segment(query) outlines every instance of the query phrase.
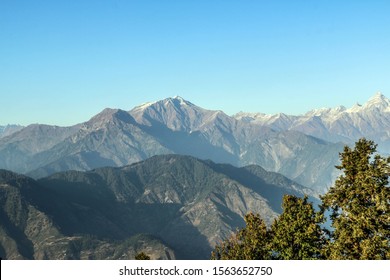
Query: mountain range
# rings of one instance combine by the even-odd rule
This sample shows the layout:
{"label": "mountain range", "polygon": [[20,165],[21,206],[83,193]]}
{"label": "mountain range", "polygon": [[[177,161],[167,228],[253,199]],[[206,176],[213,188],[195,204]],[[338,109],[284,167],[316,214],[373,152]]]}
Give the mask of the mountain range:
{"label": "mountain range", "polygon": [[367,137],[379,144],[379,150],[384,153],[390,153],[390,100],[378,92],[363,105],[357,104],[348,110],[344,107],[316,109],[300,116],[280,114],[273,115],[242,113],[230,116],[221,111],[204,109],[178,96],[154,102],[145,103],[128,111],[107,108],[86,122],[69,127],[63,127],[35,124],[26,127],[14,126],[3,127],[0,142],[0,167],[37,178],[44,177],[57,172],[68,170],[84,171],[105,166],[121,166],[144,160],[154,155],[169,154],[184,154],[221,163],[228,163],[238,166],[257,164],[270,171],[278,172],[321,193],[325,192],[333,183],[338,174],[334,167],[339,161],[338,154],[345,144],[351,144],[361,137]]}
{"label": "mountain range", "polygon": [[201,159],[209,159],[221,163],[228,163],[238,166],[257,164],[270,171],[278,172],[304,185],[323,193],[331,185],[338,173],[334,168],[338,161],[338,152],[342,150],[343,143],[335,143],[291,129],[285,130],[277,129],[271,125],[248,119],[242,115],[231,117],[220,111],[203,109],[180,97],[175,97],[140,105],[129,111],[117,109],[106,109],[86,122],[69,127],[62,127],[34,124],[21,129],[0,139],[0,167],[37,178],[44,177],[57,172],[68,170],[78,170],[83,171],[105,166],[121,166],[144,160],[154,155],[169,154],[182,154],[194,156]]}
{"label": "mountain range", "polygon": [[0,256],[9,259],[132,259],[138,251],[144,251],[155,259],[208,259],[212,247],[244,224],[243,216],[250,211],[260,213],[268,225],[280,213],[283,194],[309,195],[313,202],[331,186],[339,173],[335,167],[339,162],[339,155],[345,144],[349,145],[362,136],[378,142],[380,152],[389,154],[390,112],[390,100],[378,93],[363,104],[348,109],[344,107],[317,109],[300,116],[282,114],[240,113],[230,117],[221,111],[204,109],[178,96],[140,105],[129,111],[107,108],[87,121],[68,127],[34,124],[26,127],[10,125],[0,127]]}
{"label": "mountain range", "polygon": [[255,123],[269,127],[277,131],[282,131],[291,130],[298,131],[311,136],[332,142],[341,142],[350,144],[363,137],[373,140],[379,145],[379,149],[386,153],[390,153],[390,100],[380,93],[377,93],[368,100],[365,104],[361,105],[357,103],[352,108],[348,108],[341,106],[334,108],[329,108],[315,109],[300,116],[295,116],[283,114],[268,115],[259,113],[238,113],[233,117],[250,123]]}
{"label": "mountain range", "polygon": [[221,111],[203,109],[180,97],[169,98],[155,102],[146,103],[128,111],[117,109],[106,109],[86,122],[69,127],[61,127],[36,124],[25,127],[16,127],[4,129],[0,141],[0,168],[30,175],[35,178],[47,176],[56,172],[68,170],[86,170],[106,166],[121,166],[149,158],[154,155],[169,154],[185,154],[222,163],[228,163],[238,166],[257,164],[270,171],[278,172],[304,185],[323,193],[331,186],[338,174],[334,167],[338,162],[338,154],[345,144],[351,144],[361,137],[367,137],[379,144],[379,151],[389,154],[390,102],[384,95],[377,93],[364,105],[357,104],[348,110],[344,107],[316,109],[300,116],[280,114],[272,115],[244,113],[229,116]]}
{"label": "mountain range", "polygon": [[138,251],[144,251],[155,259],[208,259],[215,243],[227,237],[238,227],[243,227],[243,216],[250,211],[260,213],[268,225],[280,212],[283,194],[302,196],[309,193],[314,201],[313,190],[304,187],[277,173],[269,172],[258,166],[253,165],[239,168],[226,164],[217,164],[211,161],[204,161],[189,156],[173,155],[153,156],[145,161],[122,167],[105,167],[85,172],[75,171],[62,172],[37,180],[5,170],[0,170],[0,255],[5,259],[132,259]]}

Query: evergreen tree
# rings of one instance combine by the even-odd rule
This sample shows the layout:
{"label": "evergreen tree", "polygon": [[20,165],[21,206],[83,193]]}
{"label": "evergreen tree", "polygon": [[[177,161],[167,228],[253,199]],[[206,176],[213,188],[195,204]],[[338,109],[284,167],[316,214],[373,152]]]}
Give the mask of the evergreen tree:
{"label": "evergreen tree", "polygon": [[385,158],[375,154],[376,150],[376,144],[363,138],[357,141],[354,149],[345,146],[343,153],[340,154],[341,165],[336,167],[344,172],[337,180],[334,185],[322,198],[322,212],[329,210],[332,223],[333,230],[330,234],[331,239],[325,251],[329,259],[390,259],[390,189],[388,185],[389,168],[390,158]]}
{"label": "evergreen tree", "polygon": [[270,259],[269,241],[270,237],[265,224],[258,214],[249,213],[245,217],[246,227],[240,230],[235,234],[234,234],[228,239],[217,245],[212,253],[211,259],[218,260],[249,260]]}
{"label": "evergreen tree", "polygon": [[138,253],[135,257],[135,260],[150,260],[150,256],[149,256],[143,252]]}
{"label": "evergreen tree", "polygon": [[313,207],[312,203],[308,202],[308,197],[300,198],[290,195],[285,195],[282,203],[283,212],[274,222],[271,227],[273,237],[271,241],[271,245],[274,258],[284,260],[293,260],[316,259],[321,258],[321,250],[325,240],[321,229],[319,225],[320,217],[316,213]]}

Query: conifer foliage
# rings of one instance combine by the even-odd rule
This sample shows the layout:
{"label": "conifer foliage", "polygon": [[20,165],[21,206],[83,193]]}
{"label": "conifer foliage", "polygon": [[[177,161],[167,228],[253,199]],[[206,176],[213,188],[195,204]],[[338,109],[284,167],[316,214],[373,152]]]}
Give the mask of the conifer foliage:
{"label": "conifer foliage", "polygon": [[[343,172],[330,189],[321,199],[320,211],[316,213],[311,202],[308,202],[308,197],[300,198],[289,195],[285,196],[282,204],[283,212],[268,229],[259,215],[250,214],[245,217],[246,227],[240,230],[227,240],[217,245],[212,253],[212,259],[280,259],[284,260],[297,259],[390,259],[390,190],[388,178],[390,173],[390,158],[384,158],[376,153],[376,144],[363,138],[358,141],[353,149],[346,146],[340,155],[341,165],[336,167]],[[332,229],[328,230],[321,228],[321,224],[325,222],[324,216],[329,213]]]}
{"label": "conifer foliage", "polygon": [[307,197],[300,198],[290,195],[285,195],[282,206],[284,210],[283,214],[272,224],[271,229],[267,229],[266,225],[259,215],[251,213],[245,216],[246,227],[240,230],[235,234],[231,236],[228,240],[224,241],[217,245],[212,253],[212,259],[231,260],[284,259],[316,259],[321,257],[321,247],[324,242],[321,229],[317,220],[317,216],[314,210],[313,205],[309,202]]}
{"label": "conifer foliage", "polygon": [[339,177],[332,188],[322,197],[323,205],[323,210],[330,210],[330,216],[334,230],[330,235],[331,241],[326,249],[326,253],[330,259],[390,259],[390,189],[388,185],[389,168],[390,158],[385,158],[375,153],[377,148],[374,142],[364,139],[360,139],[356,144],[354,149],[346,147],[340,155],[341,163],[337,168],[343,171],[343,175]]}
{"label": "conifer foliage", "polygon": [[284,196],[282,207],[284,212],[274,222],[271,227],[272,238],[271,243],[274,258],[285,260],[294,260],[317,259],[321,258],[321,249],[325,241],[323,235],[319,222],[321,221],[320,217],[316,214],[312,204],[308,201],[308,197],[300,198],[290,195]]}
{"label": "conifer foliage", "polygon": [[149,256],[143,252],[138,253],[135,257],[135,260],[149,260],[151,259],[150,256]]}
{"label": "conifer foliage", "polygon": [[235,234],[233,234],[230,238],[218,245],[217,245],[212,253],[211,259],[218,260],[245,260],[268,259],[270,258],[270,253],[268,243],[270,237],[265,224],[258,214],[249,213],[244,218],[246,225],[246,227],[240,230]]}

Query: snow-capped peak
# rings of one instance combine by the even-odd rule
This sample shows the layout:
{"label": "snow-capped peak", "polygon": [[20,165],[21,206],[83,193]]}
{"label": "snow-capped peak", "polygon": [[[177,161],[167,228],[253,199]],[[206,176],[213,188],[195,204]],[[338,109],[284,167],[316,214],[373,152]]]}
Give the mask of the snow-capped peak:
{"label": "snow-capped peak", "polygon": [[190,102],[181,97],[176,95],[172,98],[170,98],[166,99],[174,102],[174,103],[179,105],[182,106],[190,106],[194,105]]}
{"label": "snow-capped peak", "polygon": [[366,104],[364,104],[364,108],[370,108],[374,107],[380,109],[385,109],[389,107],[390,107],[390,100],[386,97],[380,92],[378,92],[372,97],[368,100]]}
{"label": "snow-capped peak", "polygon": [[381,101],[388,100],[381,92],[377,92],[376,94],[369,99],[369,101]]}
{"label": "snow-capped peak", "polygon": [[181,97],[177,95],[172,98],[178,100],[181,102],[185,102],[185,100]]}
{"label": "snow-capped peak", "polygon": [[159,111],[163,108],[167,109],[168,108],[177,108],[174,110],[185,110],[198,108],[193,104],[190,102],[179,96],[173,96],[175,97],[170,97],[165,99],[153,102],[148,102],[138,106],[129,111],[129,112],[133,112],[130,114],[141,114],[146,111],[150,109]]}
{"label": "snow-capped peak", "polygon": [[362,105],[358,103],[357,103],[346,111],[349,113],[356,113],[361,111],[362,109]]}
{"label": "snow-capped peak", "polygon": [[326,108],[315,109],[306,113],[305,116],[310,117],[315,117],[313,116],[320,117],[327,117],[331,116],[333,117],[347,110],[346,109],[344,106],[337,106],[339,107],[331,108]]}
{"label": "snow-capped peak", "polygon": [[146,108],[154,104],[155,103],[157,102],[147,102],[142,104],[138,106],[137,107],[137,108],[142,109]]}

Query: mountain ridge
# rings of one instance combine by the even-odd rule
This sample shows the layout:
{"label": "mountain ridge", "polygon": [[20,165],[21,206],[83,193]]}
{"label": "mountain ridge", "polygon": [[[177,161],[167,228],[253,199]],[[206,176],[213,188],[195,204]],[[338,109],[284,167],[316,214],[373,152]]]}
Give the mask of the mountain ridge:
{"label": "mountain ridge", "polygon": [[[169,250],[169,256],[185,259],[205,259],[209,258],[212,247],[221,240],[229,236],[236,228],[244,225],[243,216],[249,212],[260,213],[268,225],[281,213],[281,204],[284,193],[302,196],[314,192],[279,174],[269,172],[258,166],[251,166],[239,168],[226,164],[220,164],[182,155],[159,155],[143,161],[122,167],[104,167],[88,171],[65,171],[37,180],[11,172],[0,170],[0,199],[1,203],[0,213],[9,223],[0,223],[0,243],[12,258],[56,258],[61,259],[86,257],[94,247],[99,252],[89,256],[94,258],[101,254],[106,258],[111,254],[119,256],[114,252],[103,249],[109,246],[126,251],[127,257],[134,256],[135,251],[133,246],[122,248],[129,238],[139,235],[153,236],[154,240],[160,240],[156,254],[161,257],[166,256],[165,251]],[[18,244],[26,244],[26,254],[6,245],[13,244],[13,240]],[[44,225],[44,230],[30,232],[36,223]],[[18,228],[14,232],[9,228]],[[7,240],[5,245],[2,240]]]}
{"label": "mountain ridge", "polygon": [[106,166],[122,166],[146,159],[154,155],[169,154],[184,154],[221,163],[227,163],[239,166],[254,164],[260,165],[269,171],[278,172],[302,184],[322,192],[326,191],[333,183],[338,174],[333,167],[339,163],[338,153],[342,151],[344,145],[352,143],[357,138],[364,136],[373,138],[385,152],[390,145],[390,116],[387,111],[389,100],[381,94],[376,94],[367,104],[351,110],[344,107],[314,110],[303,116],[290,116],[283,113],[271,116],[259,113],[252,115],[242,113],[233,117],[218,110],[206,110],[180,97],[168,98],[154,102],[149,102],[136,107],[129,111],[106,108],[86,122],[67,128],[62,127],[39,125],[28,126],[9,136],[0,138],[0,167],[29,175],[35,178],[44,177],[56,172],[67,170],[86,170]]}
{"label": "mountain ridge", "polygon": [[302,115],[297,116],[280,114],[269,115],[258,113],[241,113],[234,115],[235,118],[268,126],[278,131],[291,130],[297,131],[332,142],[343,142],[350,144],[358,140],[359,138],[364,137],[374,140],[384,152],[388,153],[390,149],[390,100],[380,92],[378,92],[370,98],[363,105],[357,104],[350,108],[340,106],[333,108],[328,108],[314,109]]}
{"label": "mountain ridge", "polygon": [[0,138],[2,138],[12,134],[24,128],[24,126],[13,124],[9,124],[5,125],[0,125]]}

